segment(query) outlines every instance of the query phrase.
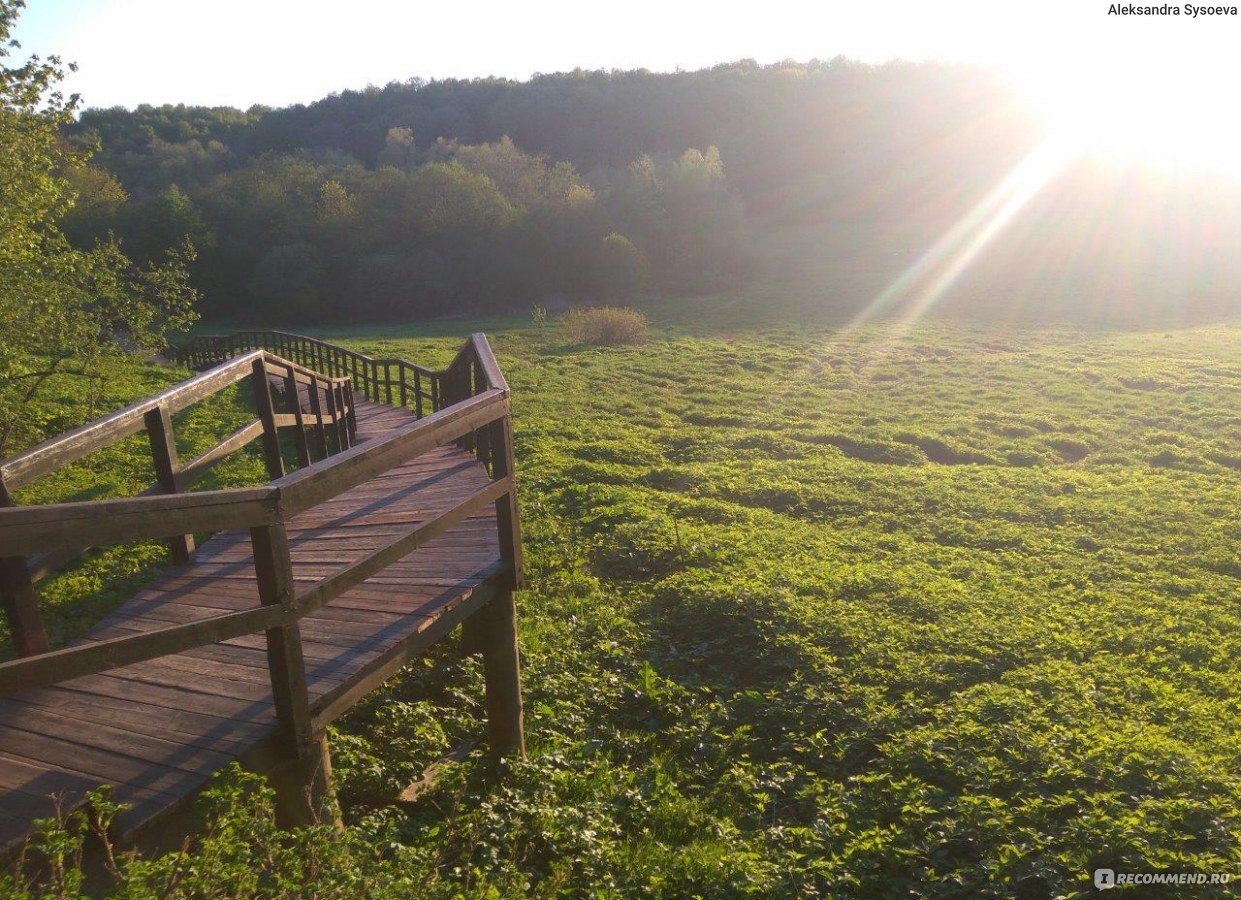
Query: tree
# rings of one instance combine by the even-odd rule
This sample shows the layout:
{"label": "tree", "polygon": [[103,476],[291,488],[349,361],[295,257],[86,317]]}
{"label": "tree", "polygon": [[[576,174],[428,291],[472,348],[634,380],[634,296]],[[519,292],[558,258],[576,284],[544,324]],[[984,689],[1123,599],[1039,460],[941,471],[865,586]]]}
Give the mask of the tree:
{"label": "tree", "polygon": [[381,167],[388,166],[400,169],[409,169],[415,167],[417,163],[417,153],[413,130],[406,127],[393,127],[388,130],[385,145],[378,156],[377,165]]}
{"label": "tree", "polygon": [[318,316],[322,302],[325,271],[318,250],[307,241],[275,246],[259,260],[249,285],[251,295],[258,305],[272,314]]}
{"label": "tree", "polygon": [[80,247],[90,246],[105,238],[115,226],[129,196],[114,175],[94,165],[85,165],[65,172],[70,188],[76,197],[73,207],[67,211],[60,223],[63,232],[74,245]]}
{"label": "tree", "polygon": [[600,248],[597,271],[597,291],[603,299],[630,301],[644,293],[648,289],[650,275],[649,266],[644,254],[626,237],[618,233],[611,233],[603,241]]}
{"label": "tree", "polygon": [[175,182],[158,194],[140,203],[131,203],[127,214],[121,217],[125,251],[132,259],[144,262],[154,261],[164,256],[168,250],[184,244],[188,240],[196,249],[208,249],[214,247],[216,242],[214,231],[207,225],[193,201]]}
{"label": "tree", "polygon": [[23,415],[51,377],[66,375],[86,378],[90,395],[103,362],[130,349],[158,349],[171,329],[184,327],[193,320],[192,303],[197,295],[189,285],[186,267],[194,252],[189,246],[173,250],[162,265],[135,266],[110,238],[88,249],[74,249],[57,225],[73,205],[76,197],[65,172],[80,170],[86,163],[85,154],[60,140],[59,130],[73,115],[78,97],[66,97],[56,88],[64,75],[58,58],[32,59],[14,68],[6,64],[17,46],[9,37],[23,3],[19,0],[0,0],[0,335],[0,455],[15,441],[38,436],[38,427]]}

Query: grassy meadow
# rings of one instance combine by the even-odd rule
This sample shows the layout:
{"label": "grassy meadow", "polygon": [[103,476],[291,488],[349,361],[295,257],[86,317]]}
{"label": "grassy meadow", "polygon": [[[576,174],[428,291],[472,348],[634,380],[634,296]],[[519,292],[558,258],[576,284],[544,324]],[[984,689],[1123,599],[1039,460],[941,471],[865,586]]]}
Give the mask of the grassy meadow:
{"label": "grassy meadow", "polygon": [[[209,797],[218,812],[193,865],[177,854],[126,866],[122,895],[155,896],[175,871],[178,892],[500,896],[1071,896],[1091,892],[1091,869],[1241,872],[1241,608],[1241,368],[1237,325],[1150,332],[1042,330],[929,321],[898,337],[873,324],[849,333],[827,326],[695,324],[709,313],[684,309],[659,317],[645,347],[572,347],[554,323],[504,320],[320,332],[363,351],[443,365],[469,330],[486,329],[512,385],[529,586],[519,597],[529,757],[499,778],[489,773],[480,747],[412,808],[392,805],[400,790],[446,750],[482,732],[482,667],[450,642],[360,704],[331,736],[349,831],[275,838],[252,780],[233,774]],[[48,584],[44,594],[57,637],[67,639],[149,572],[159,547],[110,551]],[[138,443],[122,446],[24,494],[25,501],[134,489],[148,481]],[[183,457],[232,425],[239,400],[224,396],[181,431]],[[114,382],[104,407],[150,392],[179,373],[136,366]],[[242,456],[217,476],[220,485],[261,477],[257,456]],[[73,415],[50,400],[47,421]]]}

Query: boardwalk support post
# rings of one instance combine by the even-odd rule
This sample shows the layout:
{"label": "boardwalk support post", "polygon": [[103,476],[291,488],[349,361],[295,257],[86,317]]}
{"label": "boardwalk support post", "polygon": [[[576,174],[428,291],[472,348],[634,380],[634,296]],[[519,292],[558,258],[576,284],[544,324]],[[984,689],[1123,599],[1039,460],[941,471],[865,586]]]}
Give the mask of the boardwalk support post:
{"label": "boardwalk support post", "polygon": [[[331,769],[326,738],[322,731],[312,732],[306,679],[299,627],[295,620],[266,631],[268,665],[276,714],[284,732],[282,759],[269,773],[269,780],[276,793],[277,819],[282,828],[320,824],[327,818],[338,821],[331,779]],[[283,524],[253,527],[250,532],[260,597],[264,606],[279,605],[292,612],[294,599],[294,585],[287,533]]]}
{"label": "boardwalk support post", "polygon": [[492,755],[496,760],[512,756],[525,759],[525,752],[519,654],[517,641],[515,597],[512,591],[504,589],[473,617],[478,620],[477,636],[483,654],[489,741]]}
{"label": "boardwalk support post", "polygon": [[276,795],[275,812],[277,825],[287,829],[325,824],[342,825],[339,807],[335,797],[328,744],[325,733],[318,733],[307,743],[305,756],[283,760],[267,772],[267,778]]}

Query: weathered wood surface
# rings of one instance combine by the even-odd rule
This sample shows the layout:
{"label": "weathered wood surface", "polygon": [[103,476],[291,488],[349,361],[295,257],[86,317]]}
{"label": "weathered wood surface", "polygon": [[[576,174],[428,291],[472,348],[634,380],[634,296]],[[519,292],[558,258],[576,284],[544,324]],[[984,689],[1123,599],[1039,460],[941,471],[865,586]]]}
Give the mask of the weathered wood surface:
{"label": "weathered wood surface", "polygon": [[[378,472],[366,452],[366,442],[410,425],[415,413],[355,399],[357,445],[345,451],[358,457],[346,475],[362,476],[343,493],[316,501],[284,523],[284,536],[265,527],[255,545],[248,530],[222,532],[202,545],[188,564],[176,567],[101,622],[83,643],[92,644],[176,626],[197,626],[220,616],[254,608],[278,610],[289,594],[303,595],[399,538],[416,551],[391,562],[358,584],[346,578],[344,592],[297,622],[301,660],[289,659],[291,634],[284,629],[243,635],[195,649],[0,698],[0,848],[9,847],[29,833],[32,819],[52,814],[51,794],[59,794],[68,809],[96,784],[113,784],[115,799],[133,805],[118,821],[122,832],[129,832],[189,797],[228,761],[259,752],[280,733],[269,668],[274,653],[286,681],[306,684],[308,703],[303,709],[284,696],[279,704],[284,719],[314,734],[403,664],[510,587],[506,564],[513,553],[497,539],[497,503],[484,465],[451,443]],[[287,540],[292,567],[286,574],[261,565],[263,583],[256,576],[254,546],[267,550],[272,540]],[[478,500],[441,534],[420,533],[418,526],[473,497]],[[89,540],[64,519],[39,531],[55,543]],[[486,396],[464,412],[445,410],[472,424],[485,406],[494,415],[498,398]],[[156,513],[150,506],[136,510],[116,500],[117,513],[137,520]],[[521,738],[506,721],[505,739],[510,748]],[[507,620],[495,641],[510,641]],[[252,508],[262,510],[262,489],[257,489]],[[176,517],[177,509],[160,505],[163,515]],[[298,483],[302,470],[282,480]]]}

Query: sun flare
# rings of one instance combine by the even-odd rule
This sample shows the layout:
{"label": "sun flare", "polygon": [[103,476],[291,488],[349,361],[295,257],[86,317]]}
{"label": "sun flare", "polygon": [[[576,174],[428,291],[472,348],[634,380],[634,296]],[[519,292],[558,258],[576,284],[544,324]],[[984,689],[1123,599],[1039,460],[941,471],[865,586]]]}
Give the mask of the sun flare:
{"label": "sun flare", "polygon": [[1076,147],[1080,155],[1123,164],[1147,165],[1175,172],[1220,175],[1241,179],[1241,118],[1237,114],[1234,98],[1236,85],[1241,81],[1241,65],[1210,53],[1197,57],[1188,51],[1162,56],[1134,52],[1103,57],[1078,65],[1057,63],[1020,77],[1025,92],[1042,112],[1052,137]]}

